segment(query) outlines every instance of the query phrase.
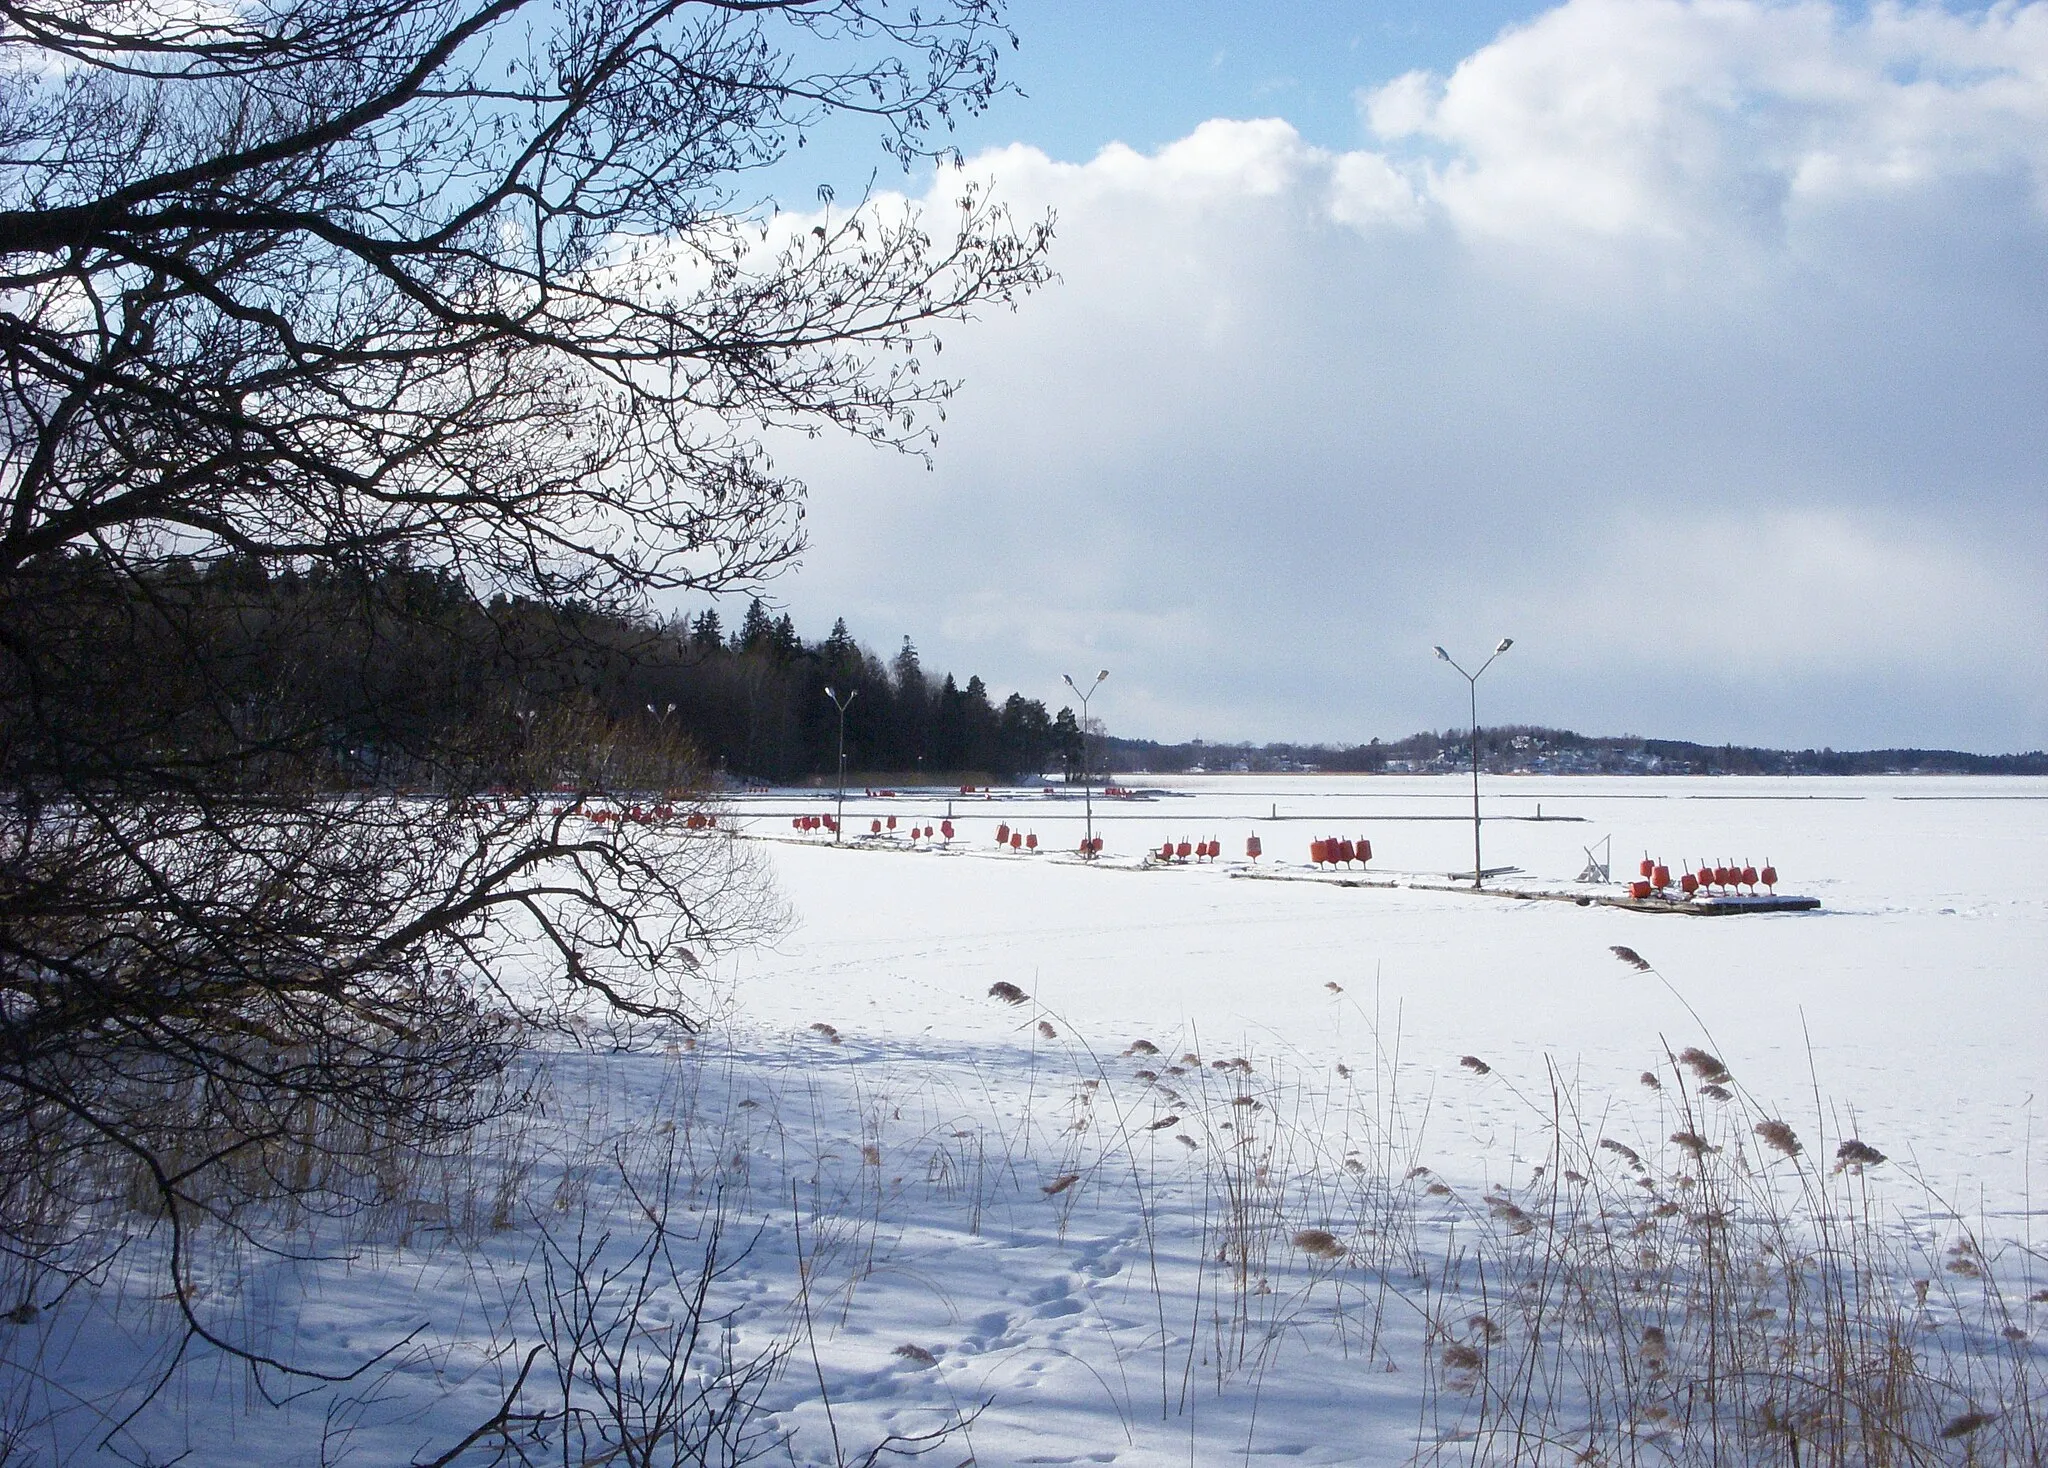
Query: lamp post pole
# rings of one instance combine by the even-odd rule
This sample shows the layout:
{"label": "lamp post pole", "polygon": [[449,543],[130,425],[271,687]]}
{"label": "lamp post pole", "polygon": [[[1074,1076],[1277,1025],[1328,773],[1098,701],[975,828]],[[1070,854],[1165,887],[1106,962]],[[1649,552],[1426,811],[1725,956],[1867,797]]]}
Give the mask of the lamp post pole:
{"label": "lamp post pole", "polygon": [[843,811],[845,784],[845,758],[844,741],[846,708],[857,695],[858,689],[848,690],[843,697],[829,684],[824,690],[837,710],[839,716],[837,761],[838,765],[838,791],[834,830],[835,845],[843,843]]}
{"label": "lamp post pole", "polygon": [[1513,638],[1503,638],[1487,661],[1475,672],[1467,673],[1440,644],[1434,648],[1435,654],[1467,679],[1470,699],[1471,755],[1473,790],[1474,861],[1473,882],[1476,891],[1483,885],[1483,867],[1481,857],[1481,828],[1479,778],[1479,750],[1477,740],[1476,685],[1479,678],[1496,659],[1513,645]]}
{"label": "lamp post pole", "polygon": [[[659,709],[652,702],[645,705],[647,712],[657,725],[658,741],[661,747],[657,752],[657,758],[661,758],[666,752],[666,729],[667,723],[676,710],[676,705],[672,700]],[[662,770],[665,785],[666,777],[672,772],[665,763]]]}
{"label": "lamp post pole", "polygon": [[1085,823],[1084,845],[1086,859],[1093,859],[1092,810],[1092,786],[1090,777],[1088,753],[1089,721],[1088,701],[1110,673],[1103,668],[1085,693],[1070,675],[1063,675],[1065,683],[1077,695],[1082,705],[1082,716],[1081,720]]}

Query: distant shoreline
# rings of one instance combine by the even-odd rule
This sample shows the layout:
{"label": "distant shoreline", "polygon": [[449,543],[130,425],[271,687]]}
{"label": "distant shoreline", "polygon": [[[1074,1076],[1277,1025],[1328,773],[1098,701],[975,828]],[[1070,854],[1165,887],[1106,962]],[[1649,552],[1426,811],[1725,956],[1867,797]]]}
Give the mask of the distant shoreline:
{"label": "distant shoreline", "polygon": [[[1479,763],[1483,773],[1545,775],[1950,776],[2048,776],[2048,752],[1981,754],[1945,749],[1899,748],[1843,751],[1830,748],[1791,750],[1624,736],[1584,736],[1573,731],[1529,726],[1502,726],[1479,729]],[[1197,740],[1175,744],[1105,735],[1094,741],[1090,762],[1094,767],[1155,774],[1469,774],[1473,749],[1468,732],[1454,729],[1439,735],[1424,731],[1390,743],[1375,739],[1363,744],[1219,743]]]}

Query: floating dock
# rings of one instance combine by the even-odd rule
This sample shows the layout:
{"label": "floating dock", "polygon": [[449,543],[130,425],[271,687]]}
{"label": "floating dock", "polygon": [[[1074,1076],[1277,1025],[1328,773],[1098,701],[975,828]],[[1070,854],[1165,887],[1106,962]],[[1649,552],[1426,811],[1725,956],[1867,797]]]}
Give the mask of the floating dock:
{"label": "floating dock", "polygon": [[[1341,887],[1420,891],[1519,901],[1568,902],[1581,907],[1601,906],[1646,913],[1709,917],[1769,913],[1820,911],[1820,899],[1788,894],[1719,894],[1688,899],[1654,896],[1638,899],[1614,884],[1573,884],[1557,887],[1501,884],[1473,887],[1469,872],[1461,876],[1424,873],[1378,873],[1277,866],[1263,868],[1239,865],[1227,871],[1231,878],[1298,882]],[[1514,869],[1489,870],[1486,876],[1509,875]]]}
{"label": "floating dock", "polygon": [[1639,899],[1627,896],[1604,895],[1593,899],[1594,903],[1637,911],[1704,916],[1722,916],[1750,913],[1797,912],[1820,910],[1822,904],[1818,898],[1785,894],[1729,894],[1712,896],[1695,896],[1691,900],[1653,897]]}

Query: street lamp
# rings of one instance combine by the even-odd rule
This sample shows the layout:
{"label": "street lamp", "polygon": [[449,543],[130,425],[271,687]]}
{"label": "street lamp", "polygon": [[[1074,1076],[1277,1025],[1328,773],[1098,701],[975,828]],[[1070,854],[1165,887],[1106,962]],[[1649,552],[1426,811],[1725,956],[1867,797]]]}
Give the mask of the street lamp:
{"label": "street lamp", "polygon": [[824,690],[837,709],[839,717],[838,740],[838,798],[834,829],[835,844],[841,844],[843,833],[843,811],[845,784],[845,756],[844,741],[846,708],[857,695],[858,689],[848,690],[843,697],[829,685]]}
{"label": "street lamp", "polygon": [[[666,728],[669,720],[675,712],[676,704],[672,700],[660,708],[650,702],[645,705],[646,711],[657,725],[657,759],[662,758],[666,748]],[[671,764],[665,763],[660,767],[664,785],[668,784],[673,768]],[[607,747],[607,762],[609,758],[609,747]]]}
{"label": "street lamp", "polygon": [[1088,747],[1089,717],[1088,704],[1094,693],[1109,675],[1108,669],[1102,669],[1085,693],[1070,675],[1063,675],[1064,680],[1082,702],[1081,723],[1085,821],[1084,846],[1088,860],[1093,858],[1092,813],[1092,788],[1089,772]]}
{"label": "street lamp", "polygon": [[1476,672],[1468,673],[1439,645],[1434,648],[1437,657],[1449,664],[1468,680],[1471,711],[1471,744],[1473,788],[1474,865],[1473,877],[1475,890],[1482,886],[1483,872],[1480,850],[1479,750],[1477,741],[1476,682],[1496,658],[1513,646],[1513,638],[1503,638],[1487,661]]}

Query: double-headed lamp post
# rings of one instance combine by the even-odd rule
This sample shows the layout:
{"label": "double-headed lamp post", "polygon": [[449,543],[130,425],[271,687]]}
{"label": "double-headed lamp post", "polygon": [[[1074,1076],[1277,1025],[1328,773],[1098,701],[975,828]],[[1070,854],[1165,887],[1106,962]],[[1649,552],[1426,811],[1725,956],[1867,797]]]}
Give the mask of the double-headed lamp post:
{"label": "double-headed lamp post", "polygon": [[843,813],[845,782],[845,756],[844,741],[846,708],[857,695],[858,689],[850,689],[843,696],[828,684],[824,691],[837,709],[839,718],[838,733],[838,793],[834,829],[835,844],[841,844],[843,835]]}
{"label": "double-headed lamp post", "polygon": [[1063,675],[1065,682],[1080,700],[1082,707],[1081,720],[1085,823],[1084,845],[1088,859],[1093,857],[1092,814],[1092,787],[1089,770],[1088,749],[1089,721],[1088,702],[1109,674],[1108,669],[1102,669],[1085,692],[1070,675]]}
{"label": "double-headed lamp post", "polygon": [[1479,750],[1477,741],[1476,684],[1479,678],[1496,659],[1513,645],[1513,638],[1503,638],[1486,661],[1476,672],[1466,672],[1440,644],[1434,648],[1436,656],[1467,678],[1470,697],[1472,774],[1473,778],[1474,886],[1477,890],[1483,883],[1483,867],[1481,859],[1479,778]]}

